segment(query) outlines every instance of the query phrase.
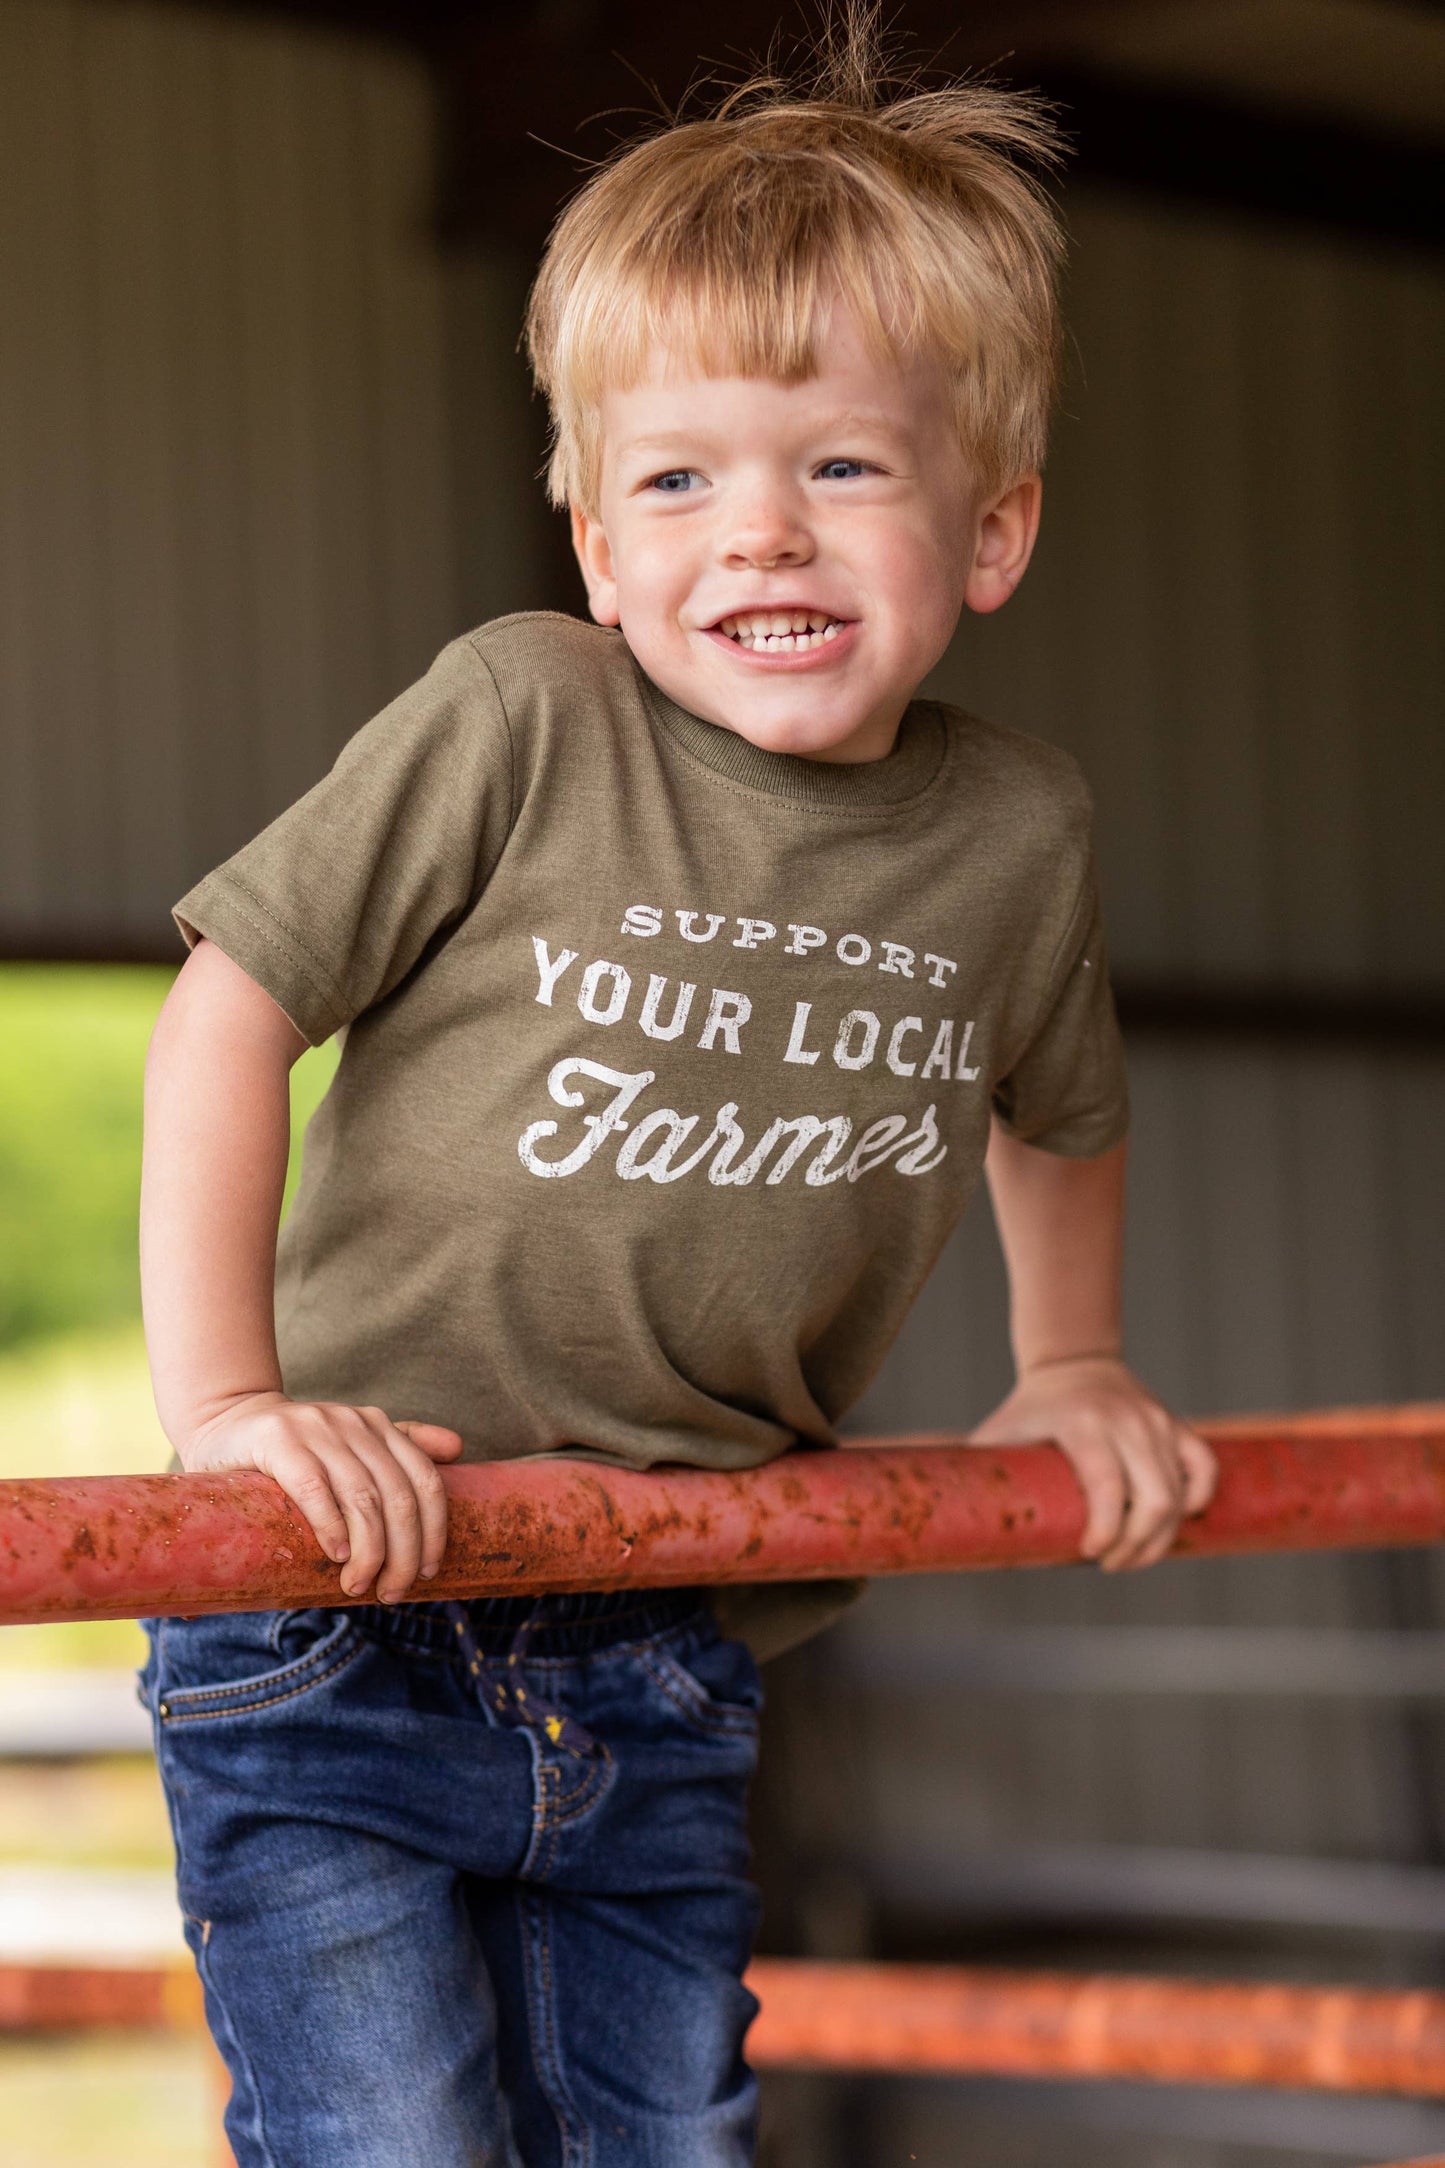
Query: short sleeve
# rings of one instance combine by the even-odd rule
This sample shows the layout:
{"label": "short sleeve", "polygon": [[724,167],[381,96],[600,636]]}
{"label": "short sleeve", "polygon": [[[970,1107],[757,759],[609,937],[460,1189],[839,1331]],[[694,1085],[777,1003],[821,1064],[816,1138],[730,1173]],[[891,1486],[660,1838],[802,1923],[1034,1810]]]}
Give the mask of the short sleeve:
{"label": "short sleeve", "polygon": [[512,816],[512,759],[506,718],[490,672],[465,637],[445,648],[422,679],[401,694],[350,739],[327,775],[236,854],[197,883],[172,909],[188,948],[202,935],[216,943],[262,987],[314,1046],[397,987],[436,935],[470,909],[505,844]]}
{"label": "short sleeve", "polygon": [[1124,1052],[1108,976],[1108,964],[1097,872],[1090,856],[1079,896],[1034,1033],[1007,1075],[994,1081],[993,1108],[1003,1128],[1020,1140],[1066,1157],[1093,1157],[1116,1145],[1128,1131],[1129,1105]]}

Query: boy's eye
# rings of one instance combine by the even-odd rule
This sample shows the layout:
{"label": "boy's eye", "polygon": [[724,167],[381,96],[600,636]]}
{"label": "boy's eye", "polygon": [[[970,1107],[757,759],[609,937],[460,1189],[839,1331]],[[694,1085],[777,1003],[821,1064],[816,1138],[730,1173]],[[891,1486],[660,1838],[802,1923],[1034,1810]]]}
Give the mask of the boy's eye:
{"label": "boy's eye", "polygon": [[648,487],[662,493],[673,494],[686,493],[691,483],[699,478],[693,470],[679,470],[667,471],[651,478]]}
{"label": "boy's eye", "polygon": [[825,480],[845,480],[861,474],[865,471],[865,465],[861,460],[840,457],[825,462],[818,470],[819,477]]}

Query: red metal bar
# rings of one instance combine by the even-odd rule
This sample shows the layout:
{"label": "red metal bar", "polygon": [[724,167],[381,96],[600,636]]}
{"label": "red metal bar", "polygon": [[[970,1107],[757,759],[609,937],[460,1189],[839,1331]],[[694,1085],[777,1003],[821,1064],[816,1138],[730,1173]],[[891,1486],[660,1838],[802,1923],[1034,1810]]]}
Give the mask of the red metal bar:
{"label": "red metal bar", "polygon": [[756,1963],[749,1980],[763,2005],[749,2039],[749,2056],[759,2066],[945,2074],[988,2074],[1046,2078],[1100,2078],[1411,2094],[1445,2093],[1445,1993],[1181,1981],[1172,1978],[1055,1975],[974,1968],[863,1964],[830,1965],[769,1960]]}
{"label": "red metal bar", "polygon": [[[749,2057],[756,2066],[939,2075],[993,2074],[1040,2078],[1118,2078],[1180,2084],[1248,2085],[1418,2095],[1445,2093],[1445,1993],[1274,1984],[1192,1983],[1169,1978],[763,1959],[746,1976],[762,2007],[747,2040]],[[196,2026],[203,2020],[199,1985],[189,1966],[120,1969],[0,1965],[0,2031],[116,2026]]]}
{"label": "red metal bar", "polygon": [[122,2027],[152,2028],[200,2025],[203,2017],[200,1983],[190,1963],[161,1966],[91,1967],[36,1964],[0,1964],[0,2032]]}
{"label": "red metal bar", "polygon": [[[770,1580],[1061,1563],[1077,1557],[1082,1499],[1064,1457],[1050,1445],[977,1449],[954,1437],[919,1437],[834,1451],[792,1452],[764,1467],[732,1475],[669,1467],[640,1473],[568,1458],[480,1464],[445,1472],[452,1508],[448,1553],[427,1597]],[[322,1556],[301,1516],[270,1479],[250,1471],[212,1476],[146,1476],[14,1481],[0,1484],[0,1624],[342,1603],[337,1569]],[[1183,1528],[1177,1548],[1187,1554],[1426,1544],[1445,1538],[1445,1405],[1201,1423],[1220,1451],[1223,1478],[1210,1512]]]}

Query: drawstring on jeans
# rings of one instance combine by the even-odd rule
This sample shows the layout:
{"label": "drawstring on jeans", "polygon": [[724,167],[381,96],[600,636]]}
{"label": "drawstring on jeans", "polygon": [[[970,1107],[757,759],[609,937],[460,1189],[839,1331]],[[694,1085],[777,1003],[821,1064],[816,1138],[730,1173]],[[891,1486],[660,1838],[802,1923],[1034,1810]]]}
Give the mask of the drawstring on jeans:
{"label": "drawstring on jeans", "polygon": [[543,1615],[547,1601],[546,1595],[538,1597],[509,1644],[503,1677],[496,1676],[481,1653],[465,1604],[454,1600],[445,1605],[458,1636],[478,1701],[487,1693],[492,1709],[502,1724],[538,1730],[553,1744],[580,1755],[596,1750],[592,1735],[563,1711],[531,1692],[524,1683],[523,1662],[534,1634],[545,1622]]}

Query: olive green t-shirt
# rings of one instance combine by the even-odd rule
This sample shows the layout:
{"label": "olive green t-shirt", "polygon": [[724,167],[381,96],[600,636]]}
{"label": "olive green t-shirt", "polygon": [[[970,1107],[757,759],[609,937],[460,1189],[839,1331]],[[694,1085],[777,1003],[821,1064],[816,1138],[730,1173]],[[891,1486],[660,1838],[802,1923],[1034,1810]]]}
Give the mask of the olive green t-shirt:
{"label": "olive green t-shirt", "polygon": [[293,1396],[367,1404],[458,1429],[469,1460],[585,1450],[640,1469],[661,1461],[746,1469],[800,1443],[825,1447],[876,1371],[976,1184],[993,1111],[1015,1136],[1065,1156],[1101,1153],[1127,1129],[1125,1071],[1107,978],[1085,786],[1073,760],[1053,746],[929,700],[914,700],[886,759],[841,765],[770,753],[680,708],[646,677],[620,634],[545,611],[502,618],[448,644],[425,675],[350,739],[329,775],[174,907],[183,935],[216,941],[316,1045],[344,1030],[339,1071],[306,1136],[301,1183],[277,1251],[276,1316],[283,1382]]}

